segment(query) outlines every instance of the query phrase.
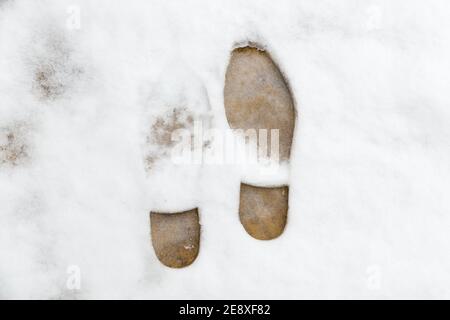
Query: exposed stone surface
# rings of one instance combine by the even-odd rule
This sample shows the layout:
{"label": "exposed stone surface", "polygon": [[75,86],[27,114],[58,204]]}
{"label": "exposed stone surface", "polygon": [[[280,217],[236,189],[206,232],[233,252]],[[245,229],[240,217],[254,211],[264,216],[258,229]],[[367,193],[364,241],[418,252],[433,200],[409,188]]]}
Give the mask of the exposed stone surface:
{"label": "exposed stone surface", "polygon": [[268,54],[264,51],[250,47],[235,49],[232,54],[226,74],[224,94],[225,111],[230,127],[234,129],[279,129],[280,139],[280,160],[289,160],[295,121],[295,112],[293,100],[289,89],[283,76]]}
{"label": "exposed stone surface", "polygon": [[16,124],[10,127],[0,128],[0,167],[3,165],[17,166],[18,165],[28,158],[28,148],[25,142],[24,134],[25,126],[21,124]]}
{"label": "exposed stone surface", "polygon": [[145,167],[148,171],[152,170],[157,161],[163,158],[167,158],[170,154],[171,149],[177,144],[172,139],[172,135],[176,130],[183,129],[191,131],[193,130],[194,116],[185,108],[171,108],[169,112],[163,115],[157,116],[151,125],[145,143]]}
{"label": "exposed stone surface", "polygon": [[240,195],[240,207],[239,205],[240,220],[247,232],[253,237],[260,240],[271,240],[281,235],[285,227],[287,219],[289,187],[285,186],[277,188],[269,188],[257,187],[245,184],[241,184]]}
{"label": "exposed stone surface", "polygon": [[48,26],[41,30],[36,30],[36,36],[27,54],[25,62],[32,73],[32,90],[40,100],[47,101],[52,101],[57,100],[76,88],[80,83],[86,71],[78,57],[77,48],[62,30]]}
{"label": "exposed stone surface", "polygon": [[[290,90],[281,72],[266,52],[252,47],[246,47],[234,50],[231,56],[226,75],[224,94],[225,110],[230,127],[234,129],[279,129],[279,142],[280,160],[285,161],[289,160],[295,124],[295,113],[294,104]],[[256,239],[269,240],[278,237],[284,230],[287,219],[289,188],[285,186],[277,188],[264,188],[241,184],[240,203],[239,213],[241,222],[248,233]]]}
{"label": "exposed stone surface", "polygon": [[169,214],[152,212],[150,213],[151,227],[151,233],[152,243],[156,254],[159,260],[165,265],[172,268],[181,268],[190,265],[196,258],[199,252],[200,238],[200,229],[198,209],[194,209],[189,211]]}

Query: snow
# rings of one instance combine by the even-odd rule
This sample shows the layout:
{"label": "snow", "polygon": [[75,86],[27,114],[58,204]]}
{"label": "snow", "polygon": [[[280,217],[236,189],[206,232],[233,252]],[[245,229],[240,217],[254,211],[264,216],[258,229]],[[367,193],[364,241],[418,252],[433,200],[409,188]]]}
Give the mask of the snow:
{"label": "snow", "polygon": [[[267,1],[208,1],[0,0],[0,146],[8,144],[7,134],[13,132],[16,138],[8,151],[24,150],[13,162],[0,150],[0,298],[124,298],[181,299],[220,298],[450,298],[449,212],[450,168],[450,26],[448,1],[356,1]],[[230,52],[235,45],[253,40],[265,46],[282,69],[294,93],[299,115],[290,167],[290,208],[287,228],[280,238],[267,242],[256,241],[246,234],[238,219],[239,182],[244,173],[233,165],[173,166],[163,150],[145,145],[153,122],[167,117],[173,107],[182,108],[183,119],[207,115],[210,127],[227,129],[223,100],[224,77]],[[188,210],[197,205],[200,209],[202,230],[200,254],[192,266],[179,270],[168,269],[159,263],[150,244],[149,210]],[[156,152],[160,158],[149,172],[145,170],[144,156]],[[69,286],[73,270],[79,271],[81,288]]]}

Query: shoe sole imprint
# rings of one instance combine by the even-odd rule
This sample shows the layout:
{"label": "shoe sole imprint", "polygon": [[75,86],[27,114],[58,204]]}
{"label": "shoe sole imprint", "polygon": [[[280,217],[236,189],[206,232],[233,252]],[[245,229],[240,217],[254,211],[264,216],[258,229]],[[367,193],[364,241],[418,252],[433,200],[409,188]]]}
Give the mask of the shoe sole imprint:
{"label": "shoe sole imprint", "polygon": [[[291,92],[281,72],[267,52],[253,47],[236,48],[232,53],[227,70],[224,91],[224,98],[225,110],[228,122],[232,129],[279,129],[279,157],[281,161],[289,161],[296,117],[294,103]],[[265,240],[274,239],[283,233],[287,220],[289,186],[274,187],[259,187],[241,183],[239,213],[241,222],[248,233],[256,239]]]}
{"label": "shoe sole imprint", "polygon": [[200,243],[200,229],[198,209],[196,208],[191,210],[177,213],[166,213],[150,212],[151,236],[152,244],[157,257],[161,263],[168,267],[175,268],[181,268],[186,267],[193,263],[198,255]]}

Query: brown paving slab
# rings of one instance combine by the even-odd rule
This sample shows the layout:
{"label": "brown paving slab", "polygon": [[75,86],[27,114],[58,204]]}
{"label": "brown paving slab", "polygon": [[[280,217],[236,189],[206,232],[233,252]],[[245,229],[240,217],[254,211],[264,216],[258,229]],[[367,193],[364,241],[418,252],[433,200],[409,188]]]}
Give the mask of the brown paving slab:
{"label": "brown paving slab", "polygon": [[174,268],[182,268],[188,266],[193,263],[199,253],[200,237],[200,229],[198,209],[193,209],[188,211],[177,213],[162,213],[150,212],[151,232],[151,237],[154,250],[160,262],[169,267]]}
{"label": "brown paving slab", "polygon": [[281,235],[284,230],[287,221],[288,203],[289,188],[286,186],[275,188],[269,188],[257,187],[245,184],[241,184],[240,195],[240,207],[239,205],[240,220],[246,231],[253,237],[260,240],[270,240],[276,238]]}
{"label": "brown paving slab", "polygon": [[224,91],[224,101],[226,114],[230,127],[234,129],[280,129],[280,160],[289,160],[295,122],[295,111],[293,99],[288,86],[282,74],[267,52],[251,47],[235,49],[232,53],[226,75]]}

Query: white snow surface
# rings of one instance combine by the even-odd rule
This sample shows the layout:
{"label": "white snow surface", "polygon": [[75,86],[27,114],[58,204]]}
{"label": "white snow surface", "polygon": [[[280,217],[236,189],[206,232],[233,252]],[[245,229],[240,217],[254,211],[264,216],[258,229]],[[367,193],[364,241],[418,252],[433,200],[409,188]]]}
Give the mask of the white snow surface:
{"label": "white snow surface", "polygon": [[[284,298],[450,298],[450,19],[450,2],[445,0],[343,0],[339,1],[293,0],[160,1],[150,0],[4,0],[0,2],[0,146],[8,144],[8,133],[15,133],[15,150],[26,150],[13,164],[0,149],[0,298],[64,299],[129,298],[145,299]],[[283,235],[274,241],[258,241],[248,236],[238,219],[240,169],[217,165],[175,167],[163,156],[148,173],[144,168],[143,153],[151,122],[179,106],[187,115],[207,115],[212,127],[228,128],[223,105],[224,76],[231,50],[239,43],[255,41],[268,50],[284,74],[294,94],[298,115],[290,168],[290,203],[288,224]],[[191,266],[178,270],[168,269],[157,260],[150,243],[149,210],[185,210],[199,206],[202,226],[200,254]],[[67,285],[74,265],[81,273],[81,287],[77,289]],[[79,29],[73,12],[80,12]]]}

